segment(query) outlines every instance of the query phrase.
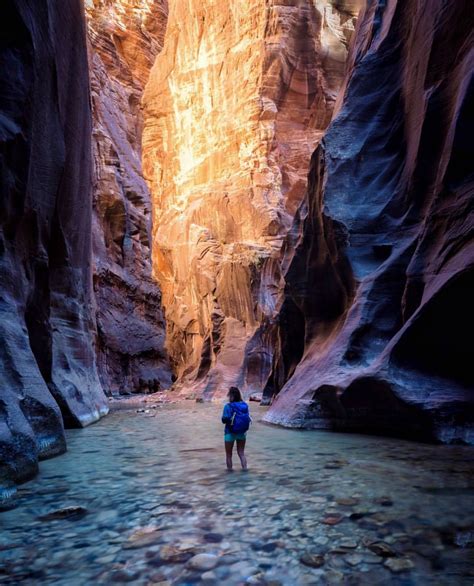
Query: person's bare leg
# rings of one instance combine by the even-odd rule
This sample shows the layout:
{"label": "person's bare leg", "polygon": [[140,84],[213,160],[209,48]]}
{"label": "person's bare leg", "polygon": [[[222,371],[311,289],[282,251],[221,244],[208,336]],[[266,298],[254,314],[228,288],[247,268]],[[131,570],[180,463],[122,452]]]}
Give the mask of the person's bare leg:
{"label": "person's bare leg", "polygon": [[240,459],[241,465],[243,470],[247,470],[247,462],[245,454],[245,447],[246,441],[245,439],[243,440],[237,440],[237,452]]}
{"label": "person's bare leg", "polygon": [[231,471],[232,469],[232,453],[233,451],[234,441],[225,441],[226,462],[227,470]]}

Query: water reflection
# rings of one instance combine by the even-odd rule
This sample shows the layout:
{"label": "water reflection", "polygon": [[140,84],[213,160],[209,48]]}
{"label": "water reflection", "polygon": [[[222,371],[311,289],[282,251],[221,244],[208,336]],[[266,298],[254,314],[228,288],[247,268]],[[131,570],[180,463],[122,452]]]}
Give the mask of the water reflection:
{"label": "water reflection", "polygon": [[392,439],[279,429],[256,423],[249,433],[248,452],[250,472],[226,473],[219,405],[185,405],[165,407],[149,413],[117,412],[90,428],[68,432],[69,454],[42,464],[40,477],[19,489],[19,508],[0,514],[0,584],[104,584],[129,581],[134,584],[283,584],[472,584],[474,579],[474,479],[472,448],[421,445]]}

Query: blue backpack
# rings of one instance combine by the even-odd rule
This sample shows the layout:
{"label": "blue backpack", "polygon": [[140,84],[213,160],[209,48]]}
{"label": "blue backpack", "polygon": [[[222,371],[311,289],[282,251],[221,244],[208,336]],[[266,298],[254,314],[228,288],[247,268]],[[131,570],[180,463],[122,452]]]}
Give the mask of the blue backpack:
{"label": "blue backpack", "polygon": [[232,414],[230,425],[233,434],[242,434],[248,431],[251,421],[247,404],[242,402],[237,403],[230,403]]}

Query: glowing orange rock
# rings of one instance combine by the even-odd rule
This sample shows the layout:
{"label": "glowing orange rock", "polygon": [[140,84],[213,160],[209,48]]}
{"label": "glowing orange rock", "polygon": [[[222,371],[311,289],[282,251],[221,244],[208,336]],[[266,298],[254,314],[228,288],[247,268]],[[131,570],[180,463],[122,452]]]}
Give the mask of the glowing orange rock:
{"label": "glowing orange rock", "polygon": [[263,0],[237,0],[231,3],[175,0],[171,5],[164,49],[155,62],[144,96],[145,124],[143,139],[143,168],[153,196],[153,267],[162,289],[168,327],[168,348],[182,381],[209,396],[235,382],[249,391],[263,390],[271,371],[274,342],[274,322],[282,296],[282,245],[305,190],[310,157],[330,119],[343,73],[348,44],[358,7],[356,2],[289,1],[272,6]]}

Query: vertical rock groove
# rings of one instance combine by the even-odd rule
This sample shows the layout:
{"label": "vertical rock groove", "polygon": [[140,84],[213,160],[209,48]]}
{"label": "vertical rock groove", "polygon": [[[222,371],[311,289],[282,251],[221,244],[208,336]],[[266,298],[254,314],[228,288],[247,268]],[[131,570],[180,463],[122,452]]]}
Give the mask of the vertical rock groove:
{"label": "vertical rock groove", "polygon": [[2,205],[0,220],[0,269],[1,273],[0,320],[1,357],[0,380],[0,492],[7,482],[25,480],[35,473],[38,459],[55,455],[65,450],[63,420],[76,427],[95,421],[109,410],[97,374],[93,344],[94,332],[92,313],[90,147],[91,119],[83,5],[79,0],[28,2],[24,0],[6,0],[2,5],[0,29],[0,67],[2,74],[0,97],[0,173]]}
{"label": "vertical rock groove", "polygon": [[98,365],[101,382],[108,393],[147,392],[168,388],[171,383],[171,371],[164,345],[165,326],[161,306],[161,293],[151,274],[151,204],[149,190],[142,176],[141,161],[142,110],[141,99],[154,60],[162,48],[167,19],[167,0],[89,0],[86,4],[90,51],[90,68],[93,116],[94,196],[93,235],[95,300],[97,305],[98,351]]}
{"label": "vertical rock groove", "polygon": [[[287,274],[285,305],[295,303],[305,316],[306,336],[302,360],[278,396],[267,418],[276,423],[403,435],[430,440],[474,442],[473,344],[469,341],[474,323],[474,312],[470,300],[474,297],[473,198],[474,189],[472,161],[467,163],[473,111],[474,19],[470,3],[392,1],[387,3],[371,1],[360,19],[339,109],[322,142],[318,163],[311,166],[311,185],[302,210],[306,225]],[[322,281],[329,281],[334,262],[321,275],[314,255],[343,259],[344,266],[335,271],[339,279],[345,278],[354,292],[341,304],[336,323],[327,315],[328,305],[318,297]],[[326,225],[333,228],[323,244],[318,236]],[[280,328],[283,342],[288,335]]]}
{"label": "vertical rock groove", "polygon": [[229,384],[237,383],[248,392],[263,390],[271,373],[275,338],[275,321],[282,298],[281,248],[305,189],[310,156],[329,122],[344,69],[348,45],[358,8],[355,2],[318,2],[298,0],[283,3],[261,1],[224,3],[175,0],[171,5],[164,48],[155,63],[144,95],[145,123],[143,139],[143,165],[153,198],[153,269],[162,289],[167,321],[167,346],[184,389],[191,388],[207,397],[224,392]]}

